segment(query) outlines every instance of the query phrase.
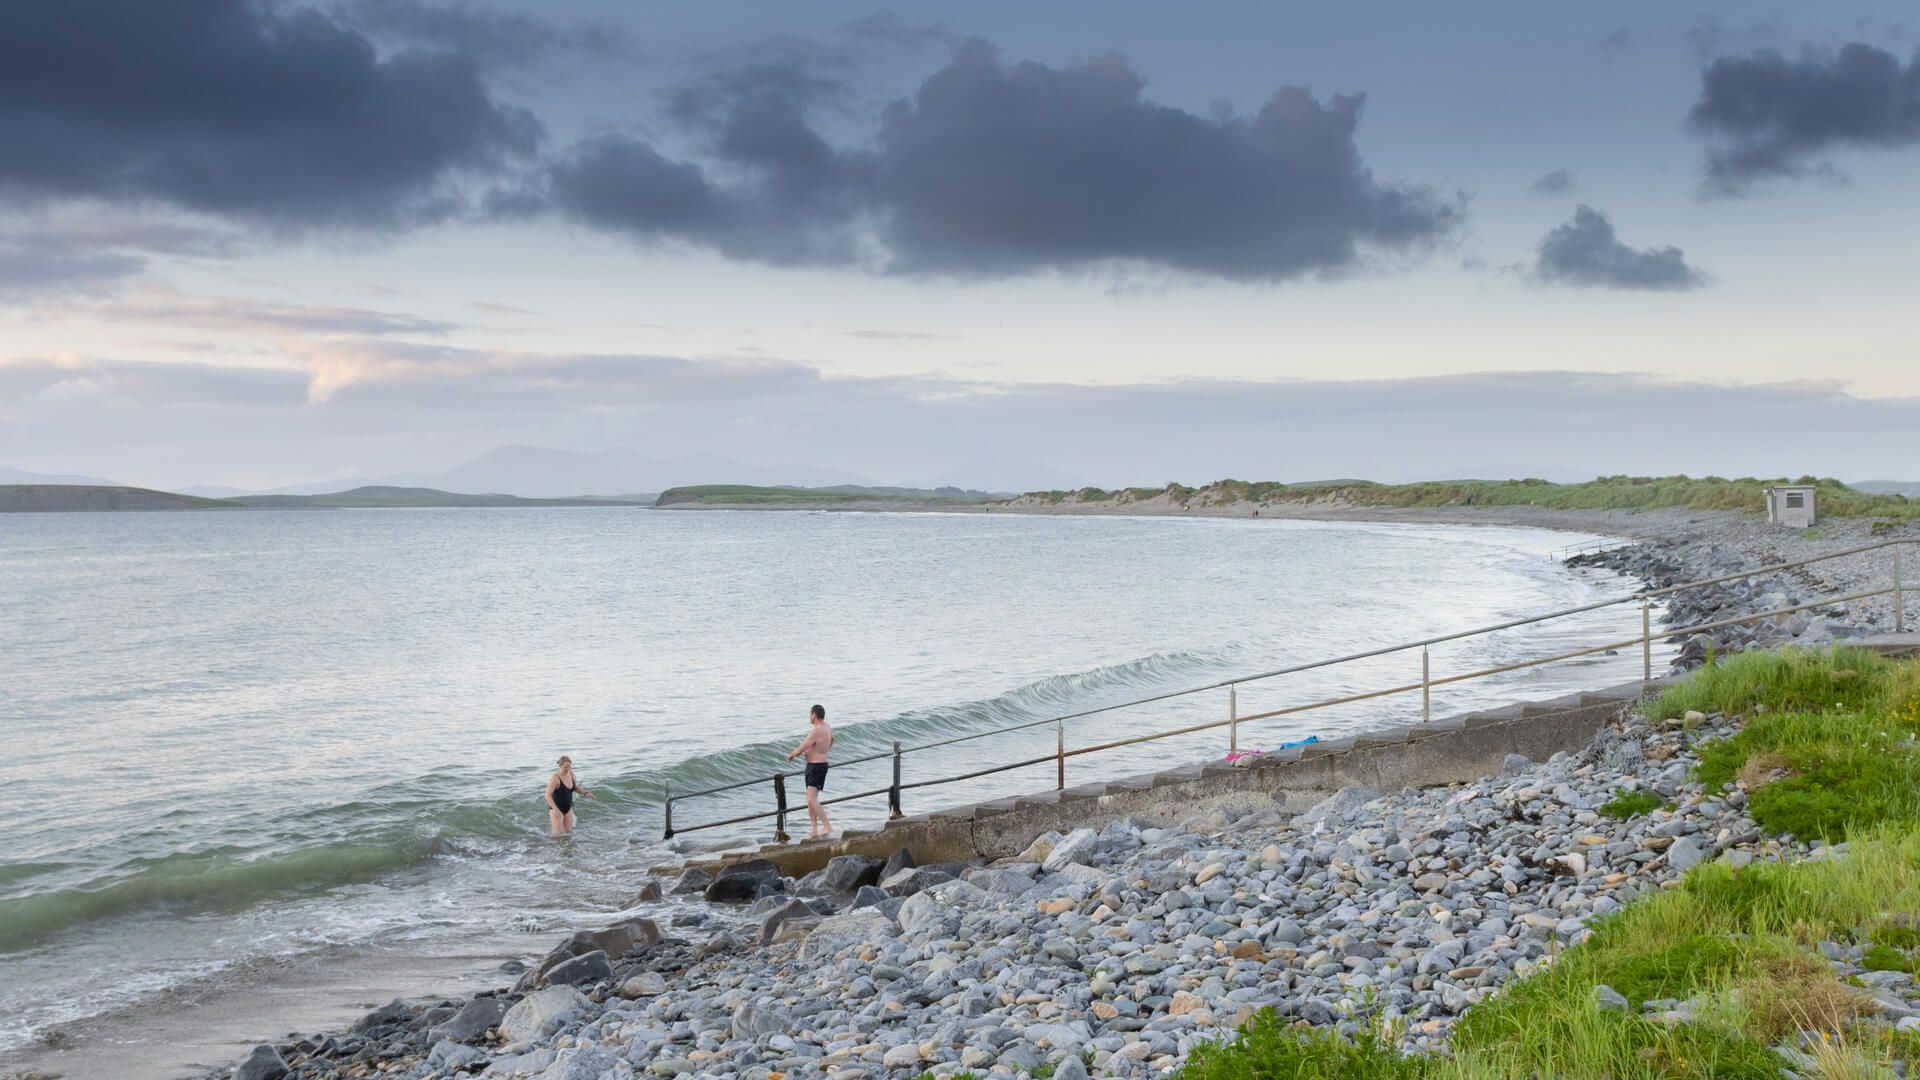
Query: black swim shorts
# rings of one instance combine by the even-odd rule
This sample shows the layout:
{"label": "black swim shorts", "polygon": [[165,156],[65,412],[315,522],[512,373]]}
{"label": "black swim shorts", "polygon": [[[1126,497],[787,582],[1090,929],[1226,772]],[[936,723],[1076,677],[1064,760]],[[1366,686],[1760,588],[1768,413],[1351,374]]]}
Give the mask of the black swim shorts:
{"label": "black swim shorts", "polygon": [[805,771],[805,787],[823,790],[829,766],[826,762],[820,763],[807,763]]}

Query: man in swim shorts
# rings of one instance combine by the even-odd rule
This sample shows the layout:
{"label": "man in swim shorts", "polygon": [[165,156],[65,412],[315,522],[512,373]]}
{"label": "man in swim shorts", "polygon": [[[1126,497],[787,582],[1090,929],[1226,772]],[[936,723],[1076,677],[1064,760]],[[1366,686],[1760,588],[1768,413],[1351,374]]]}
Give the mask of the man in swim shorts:
{"label": "man in swim shorts", "polygon": [[796,756],[803,756],[806,762],[805,779],[805,794],[808,807],[810,827],[809,840],[829,836],[832,829],[819,797],[825,783],[828,770],[828,755],[834,740],[832,729],[827,723],[824,707],[816,703],[811,707],[809,715],[810,730],[799,746],[785,756],[791,762]]}

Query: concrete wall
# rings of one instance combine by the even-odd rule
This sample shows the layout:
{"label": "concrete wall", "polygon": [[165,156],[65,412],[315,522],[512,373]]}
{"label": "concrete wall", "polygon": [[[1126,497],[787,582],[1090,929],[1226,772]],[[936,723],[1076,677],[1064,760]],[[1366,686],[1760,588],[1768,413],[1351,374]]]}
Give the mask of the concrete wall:
{"label": "concrete wall", "polygon": [[906,847],[920,863],[1006,858],[1019,853],[1043,832],[1102,826],[1121,817],[1166,826],[1208,809],[1227,808],[1242,812],[1277,806],[1287,813],[1298,813],[1343,788],[1359,786],[1384,791],[1467,782],[1497,773],[1509,753],[1539,760],[1585,745],[1601,726],[1621,716],[1651,690],[1676,682],[1670,677],[1645,687],[1637,683],[1304,746],[1257,758],[1247,767],[1215,762],[902,818],[881,829],[828,840],[778,845],[691,862],[709,869],[748,857],[772,859],[790,877],[820,869],[833,856],[852,853],[883,857]]}

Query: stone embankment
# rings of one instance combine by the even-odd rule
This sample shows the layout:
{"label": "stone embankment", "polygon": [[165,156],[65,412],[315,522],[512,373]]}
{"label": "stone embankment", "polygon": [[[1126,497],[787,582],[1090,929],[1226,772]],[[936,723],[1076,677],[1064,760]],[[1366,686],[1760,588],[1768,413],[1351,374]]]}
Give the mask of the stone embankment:
{"label": "stone embankment", "polygon": [[[1012,1078],[1052,1065],[1054,1077],[1152,1075],[1179,1064],[1199,1040],[1224,1038],[1262,1007],[1317,1025],[1352,1028],[1380,1015],[1401,1020],[1406,1045],[1441,1049],[1461,1012],[1585,937],[1590,921],[1667,884],[1698,861],[1819,857],[1817,847],[1764,835],[1746,814],[1740,790],[1711,798],[1689,779],[1697,743],[1733,732],[1718,716],[1654,727],[1633,715],[1603,729],[1586,748],[1537,763],[1517,757],[1485,781],[1387,794],[1350,788],[1297,817],[1269,808],[1234,817],[1216,810],[1167,828],[1125,822],[1041,838],[1019,856],[984,865],[915,866],[906,851],[886,863],[851,855],[796,881],[763,862],[734,865],[715,879],[692,869],[668,889],[732,905],[736,918],[694,915],[664,930],[642,919],[572,936],[509,991],[462,1002],[385,1006],[344,1035],[262,1047],[232,1075],[242,1078],[465,1075],[582,1080],[685,1075],[769,1078],[947,1075],[961,1070]],[[1873,987],[1873,1006],[1887,1023],[1920,1027],[1920,989],[1888,978]],[[1619,819],[1598,812],[1610,799],[1644,789],[1666,808]],[[1835,947],[1835,968],[1859,975],[1861,959]],[[1685,1002],[1654,1002],[1673,1022],[1685,1022]]]}

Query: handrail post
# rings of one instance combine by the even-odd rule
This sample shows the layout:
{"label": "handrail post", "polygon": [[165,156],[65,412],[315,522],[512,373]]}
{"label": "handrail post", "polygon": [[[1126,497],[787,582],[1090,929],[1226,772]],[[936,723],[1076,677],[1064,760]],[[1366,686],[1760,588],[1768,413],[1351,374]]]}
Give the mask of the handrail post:
{"label": "handrail post", "polygon": [[1065,766],[1064,743],[1064,722],[1056,720],[1056,727],[1057,738],[1056,745],[1056,763],[1057,767],[1056,790],[1064,790],[1064,772]]}
{"label": "handrail post", "polygon": [[785,829],[785,818],[787,811],[787,798],[783,772],[776,772],[773,776],[773,781],[776,804],[776,827],[775,840],[779,843],[785,843],[789,841],[789,836]]}
{"label": "handrail post", "polygon": [[1237,684],[1229,684],[1229,690],[1230,694],[1229,709],[1230,754],[1237,755],[1237,722],[1238,718],[1237,709]]}
{"label": "handrail post", "polygon": [[1421,654],[1422,660],[1422,724],[1430,722],[1430,689],[1431,691],[1429,649],[1423,645]]}
{"label": "handrail post", "polygon": [[1646,597],[1642,597],[1641,613],[1642,619],[1643,684],[1643,688],[1651,682],[1650,602]]}
{"label": "handrail post", "polygon": [[901,804],[902,749],[900,741],[893,741],[892,775],[892,783],[888,794],[890,819],[897,819],[903,816]]}
{"label": "handrail post", "polygon": [[672,816],[673,799],[671,795],[670,781],[663,781],[663,793],[665,798],[664,813],[664,827],[663,840],[670,840],[674,835]]}
{"label": "handrail post", "polygon": [[1901,556],[1903,545],[1896,544],[1892,546],[1893,565],[1892,576],[1893,598],[1894,634],[1904,633],[1904,615],[1901,576]]}

